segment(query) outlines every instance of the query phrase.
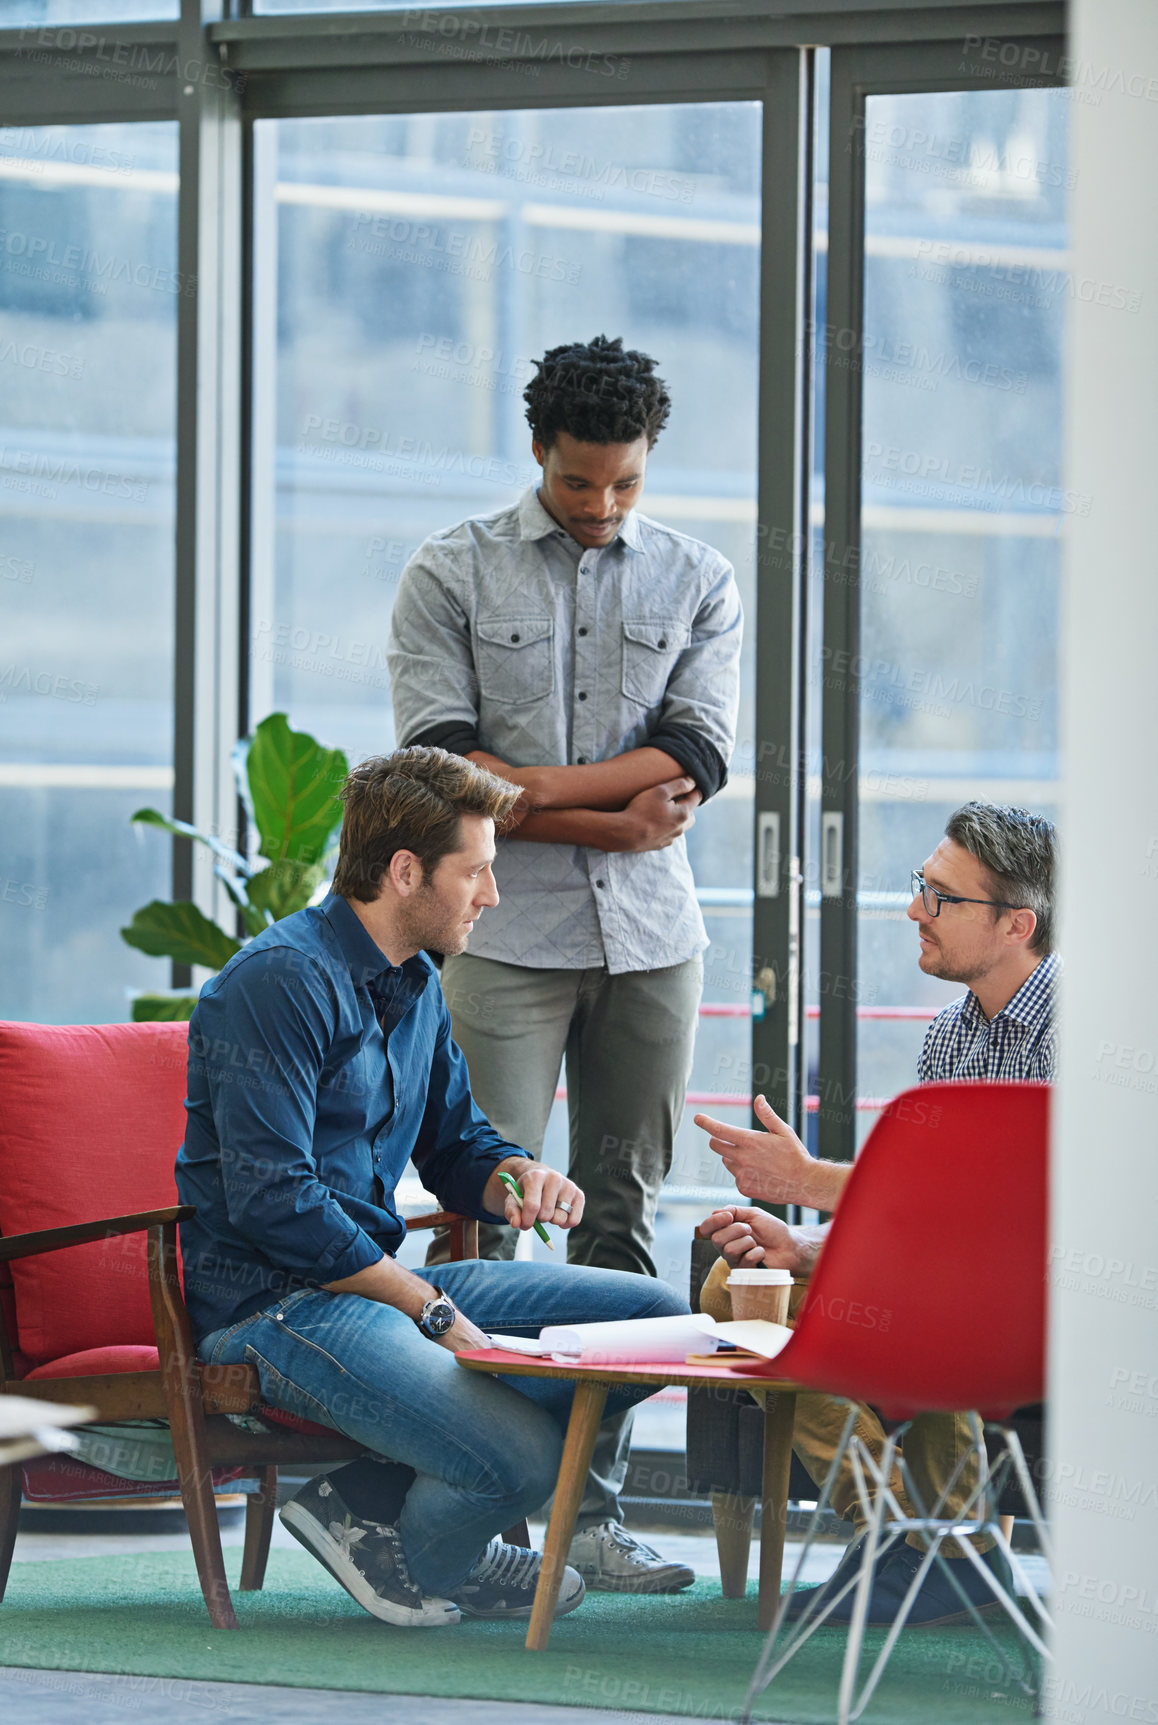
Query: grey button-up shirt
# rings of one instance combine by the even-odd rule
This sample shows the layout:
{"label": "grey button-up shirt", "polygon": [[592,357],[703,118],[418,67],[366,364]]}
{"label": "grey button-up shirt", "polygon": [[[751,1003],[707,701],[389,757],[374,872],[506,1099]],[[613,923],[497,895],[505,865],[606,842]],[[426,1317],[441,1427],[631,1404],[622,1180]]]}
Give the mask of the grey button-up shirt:
{"label": "grey button-up shirt", "polygon": [[[437,533],[422,545],[403,572],[394,608],[388,659],[398,742],[437,744],[462,753],[480,747],[519,767],[597,762],[651,743],[674,756],[708,796],[722,784],[735,739],[742,613],[732,567],[716,550],[632,511],[610,546],[585,550],[554,521],[532,488],[512,507]],[[607,967],[611,974],[665,967],[690,958],[708,945],[683,838],[662,850],[626,853],[499,839],[495,873],[502,901],[477,924],[469,945],[473,954],[536,968]]]}

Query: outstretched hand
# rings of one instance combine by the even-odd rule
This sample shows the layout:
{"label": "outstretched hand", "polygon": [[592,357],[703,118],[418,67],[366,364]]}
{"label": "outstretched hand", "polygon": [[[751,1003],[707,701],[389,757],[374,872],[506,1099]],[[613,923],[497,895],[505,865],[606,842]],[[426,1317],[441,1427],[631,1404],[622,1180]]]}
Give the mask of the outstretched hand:
{"label": "outstretched hand", "polygon": [[744,1195],[775,1203],[812,1203],[811,1184],[816,1164],[797,1134],[779,1117],[762,1094],[755,1098],[754,1110],[764,1130],[756,1130],[730,1125],[705,1114],[694,1115],[695,1124],[709,1133],[709,1147],[716,1152]]}

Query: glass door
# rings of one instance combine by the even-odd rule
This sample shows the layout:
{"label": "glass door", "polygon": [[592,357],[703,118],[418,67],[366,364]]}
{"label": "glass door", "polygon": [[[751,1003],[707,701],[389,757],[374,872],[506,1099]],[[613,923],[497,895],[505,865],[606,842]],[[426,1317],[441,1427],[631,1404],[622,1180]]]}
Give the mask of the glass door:
{"label": "glass door", "polygon": [[886,1100],[913,1083],[927,1023],[965,985],[928,978],[918,969],[915,929],[908,919],[909,875],[939,842],[951,811],[972,799],[1021,805],[1052,816],[1059,777],[1056,699],[1060,534],[1067,514],[1090,505],[1064,491],[1061,478],[1061,344],[1067,303],[1076,291],[1066,255],[1067,91],[994,82],[978,88],[947,51],[928,47],[889,57],[873,50],[833,50],[829,244],[824,302],[817,315],[818,360],[826,371],[826,431],[824,629],[811,672],[821,691],[819,881],[821,975],[817,1142],[823,1156],[853,1156]]}
{"label": "glass door", "polygon": [[[719,549],[735,566],[747,617],[740,741],[730,780],[689,834],[689,852],[711,941],[695,1065],[656,1247],[660,1274],[685,1283],[690,1231],[716,1193],[734,1190],[689,1117],[695,1106],[747,1120],[752,983],[755,577],[761,232],[761,105],[752,101],[261,121],[255,125],[253,550],[251,591],[250,723],[276,709],[354,758],[394,746],[385,652],[393,597],[406,559],[432,531],[506,506],[537,478],[522,397],[535,357],[559,342],[615,335],[655,356],[675,408],[648,467],[644,512]],[[557,1104],[544,1154],[566,1164],[566,1111]]]}

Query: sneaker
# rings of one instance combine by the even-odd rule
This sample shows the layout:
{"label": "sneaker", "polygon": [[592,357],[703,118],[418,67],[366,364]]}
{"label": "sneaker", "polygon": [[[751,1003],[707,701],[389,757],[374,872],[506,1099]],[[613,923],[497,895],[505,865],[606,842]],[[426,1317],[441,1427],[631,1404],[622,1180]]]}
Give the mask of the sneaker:
{"label": "sneaker", "polygon": [[380,1620],[399,1626],[422,1628],[452,1625],[460,1621],[460,1611],[451,1600],[424,1595],[411,1579],[397,1527],[355,1517],[324,1474],[305,1485],[278,1513],[285,1528],[310,1551],[363,1608]]}
{"label": "sneaker", "polygon": [[695,1579],[694,1571],[686,1565],[666,1560],[652,1548],[634,1537],[618,1522],[609,1520],[575,1533],[569,1549],[568,1560],[592,1590],[648,1594],[674,1592],[692,1585]]}
{"label": "sneaker", "polygon": [[[919,1588],[906,1621],[910,1626],[941,1626],[968,1625],[974,1622],[957,1592],[939,1565],[934,1561]],[[890,1552],[874,1583],[868,1622],[893,1622],[924,1556],[904,1541]],[[992,1587],[966,1557],[946,1559],[952,1574],[971,1604],[983,1618],[1000,1614],[1004,1610]],[[1010,1566],[999,1546],[979,1555],[986,1569],[1008,1594],[1014,1594]]]}
{"label": "sneaker", "polygon": [[[530,1618],[541,1567],[541,1554],[525,1547],[506,1544],[497,1537],[492,1539],[464,1581],[454,1592],[454,1602],[464,1617],[485,1619]],[[586,1591],[582,1578],[573,1568],[565,1566],[554,1616],[566,1615],[580,1604]]]}

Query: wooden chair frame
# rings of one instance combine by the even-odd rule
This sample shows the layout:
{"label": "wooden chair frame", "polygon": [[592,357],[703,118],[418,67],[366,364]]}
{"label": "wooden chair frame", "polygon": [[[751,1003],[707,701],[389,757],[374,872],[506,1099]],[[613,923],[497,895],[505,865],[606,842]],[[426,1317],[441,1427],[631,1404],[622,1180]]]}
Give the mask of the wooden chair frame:
{"label": "wooden chair frame", "polygon": [[[14,1377],[11,1344],[0,1309],[0,1392],[58,1403],[91,1405],[102,1423],[159,1417],[169,1421],[180,1489],[202,1592],[214,1628],[235,1629],[238,1625],[226,1577],[212,1481],[214,1467],[240,1467],[260,1485],[248,1498],[240,1590],[259,1590],[263,1585],[276,1505],[278,1466],[300,1465],[319,1468],[372,1453],[337,1431],[324,1436],[283,1430],[257,1434],[240,1429],[225,1416],[259,1412],[263,1402],[257,1370],[245,1364],[211,1365],[198,1360],[178,1273],[177,1225],[195,1213],[191,1206],[174,1207],[0,1238],[0,1261],[10,1261],[140,1231],[148,1235],[148,1282],[159,1361],[158,1370],[30,1380]],[[16,1463],[0,1470],[0,1596],[2,1600],[12,1560],[22,1494],[22,1466]],[[408,1231],[448,1225],[452,1260],[478,1257],[476,1220],[439,1210],[407,1220]],[[525,1522],[506,1538],[528,1544]]]}

